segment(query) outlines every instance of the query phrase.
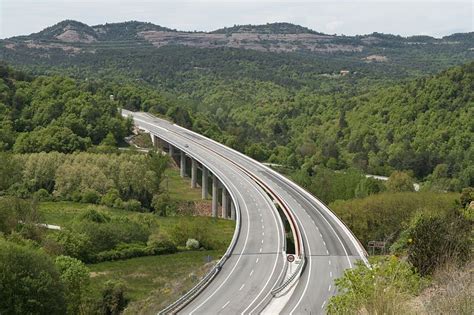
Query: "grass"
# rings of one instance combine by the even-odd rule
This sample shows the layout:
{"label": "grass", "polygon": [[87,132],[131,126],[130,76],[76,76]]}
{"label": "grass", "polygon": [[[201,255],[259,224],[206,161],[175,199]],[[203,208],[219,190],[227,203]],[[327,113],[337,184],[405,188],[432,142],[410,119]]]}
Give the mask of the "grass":
{"label": "grass", "polygon": [[[208,232],[216,243],[216,250],[184,251],[169,255],[141,257],[124,260],[106,262],[87,265],[91,271],[91,286],[88,295],[91,300],[100,299],[101,289],[106,281],[122,279],[126,284],[126,295],[130,302],[125,313],[134,314],[154,314],[186,292],[205,274],[212,264],[206,263],[205,257],[211,256],[213,260],[219,259],[223,254],[229,243],[234,231],[235,225],[233,221],[208,217],[190,216],[159,217],[151,213],[132,212],[105,206],[65,201],[51,202],[39,202],[39,210],[42,222],[61,226],[65,226],[91,206],[111,216],[124,216],[137,218],[141,216],[148,217],[148,222],[152,221],[151,232],[168,233],[177,227],[192,226],[205,226]],[[180,177],[178,168],[168,168],[165,173],[166,177],[162,184],[162,190],[168,189],[171,199],[180,202],[211,202],[201,200],[201,189],[190,189],[190,179]]]}
{"label": "grass", "polygon": [[121,261],[105,262],[97,264],[87,265],[91,271],[91,287],[90,296],[95,297],[100,296],[100,289],[107,280],[120,279],[124,281],[126,285],[126,295],[130,300],[129,309],[129,313],[154,313],[172,301],[176,299],[193,286],[208,269],[203,267],[206,262],[206,257],[211,255],[212,259],[218,259],[222,254],[222,252],[216,251],[190,251],[169,255],[155,256],[135,258]]}
{"label": "grass", "polygon": [[171,198],[172,199],[178,201],[202,201],[201,196],[201,188],[197,188],[193,189],[190,187],[191,183],[189,178],[181,178],[180,176],[179,169],[175,168],[168,168],[165,172],[165,178],[162,183],[161,188],[166,191],[167,189]]}

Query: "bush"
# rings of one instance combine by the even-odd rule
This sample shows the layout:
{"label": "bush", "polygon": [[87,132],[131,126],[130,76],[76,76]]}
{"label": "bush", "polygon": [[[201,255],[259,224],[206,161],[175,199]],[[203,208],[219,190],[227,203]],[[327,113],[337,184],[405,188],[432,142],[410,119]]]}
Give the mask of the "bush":
{"label": "bush", "polygon": [[120,199],[120,195],[118,190],[114,188],[110,188],[104,196],[102,196],[100,203],[109,207],[113,207],[115,202],[119,197]]}
{"label": "bush", "polygon": [[186,241],[186,248],[189,249],[199,249],[199,241],[198,241],[195,239],[194,239],[191,238]]}
{"label": "bush", "polygon": [[71,227],[74,232],[86,236],[90,243],[88,248],[89,258],[102,252],[115,249],[118,244],[123,243],[140,243],[145,244],[150,234],[149,228],[143,224],[133,221],[125,217],[113,217],[108,220],[99,219],[100,222],[91,221],[88,219],[80,219],[75,221]]}
{"label": "bush", "polygon": [[142,210],[140,201],[133,199],[131,199],[123,203],[123,208],[128,211],[140,211]]}
{"label": "bush", "polygon": [[84,295],[89,284],[90,283],[89,270],[82,262],[74,258],[67,256],[60,256],[55,259],[55,264],[60,273],[60,279],[65,289],[65,296],[67,304],[67,308],[68,314],[81,314],[80,309],[84,299]]}
{"label": "bush", "polygon": [[383,193],[374,195],[361,199],[357,199],[345,201],[337,201],[329,205],[341,218],[355,234],[365,247],[370,240],[381,241],[386,241],[388,246],[398,238],[399,234],[409,226],[412,219],[417,213],[425,213],[429,215],[437,215],[451,211],[454,203],[459,196],[453,193],[413,192],[407,192],[403,193]]}
{"label": "bush", "polygon": [[414,185],[413,187],[414,182],[412,178],[406,173],[398,171],[394,171],[390,176],[386,183],[386,184],[388,191],[393,192],[409,192],[414,191]]}
{"label": "bush", "polygon": [[181,224],[176,226],[171,229],[170,234],[171,238],[176,245],[181,246],[185,246],[188,239],[192,238],[198,241],[204,248],[209,249],[214,249],[215,245],[212,240],[212,238],[209,234],[209,229],[207,225],[208,223],[205,224],[201,221],[191,221],[183,218]]}
{"label": "bush", "polygon": [[130,211],[140,212],[144,209],[142,209],[140,201],[133,199],[131,199],[124,202],[123,203],[123,209]]}
{"label": "bush", "polygon": [[409,230],[408,260],[413,264],[422,275],[430,274],[439,266],[449,261],[462,264],[470,259],[471,243],[472,221],[467,219],[457,210],[453,210],[453,212],[443,216],[433,217],[421,216],[415,220],[414,224]]}
{"label": "bush", "polygon": [[336,279],[336,286],[341,294],[331,297],[327,312],[330,314],[401,314],[406,313],[407,305],[404,305],[404,301],[418,293],[421,287],[421,278],[412,270],[412,266],[408,263],[391,256],[376,260],[372,260],[372,269],[370,269],[361,262],[357,262],[356,268],[346,270],[341,278]]}
{"label": "bush", "polygon": [[110,280],[105,282],[104,286],[102,290],[102,298],[100,308],[102,314],[113,315],[119,315],[128,303],[128,300],[125,295],[125,283],[122,281]]}
{"label": "bush", "polygon": [[110,222],[111,220],[110,216],[106,215],[106,214],[96,210],[96,209],[92,207],[88,207],[84,213],[83,213],[79,216],[79,220],[86,220],[91,222],[102,223]]}
{"label": "bush", "polygon": [[86,189],[82,194],[81,201],[84,203],[91,203],[96,204],[99,202],[100,198],[100,197],[99,193],[94,190],[90,189]]}
{"label": "bush", "polygon": [[161,254],[169,254],[174,253],[178,250],[176,246],[170,239],[167,235],[159,234],[152,234],[149,238],[147,244],[148,249],[153,252],[153,253],[158,255]]}
{"label": "bush", "polygon": [[172,214],[176,211],[175,206],[170,197],[168,193],[164,193],[160,194],[156,194],[153,196],[152,203],[151,205],[155,212],[157,214],[161,216],[166,216]]}
{"label": "bush", "polygon": [[116,248],[111,250],[101,252],[94,256],[91,260],[95,263],[106,261],[120,260],[151,255],[155,255],[146,249],[148,248],[143,244],[129,244],[121,243],[123,244],[118,244]]}
{"label": "bush", "polygon": [[42,188],[41,188],[33,194],[33,197],[38,200],[41,201],[46,201],[51,200],[51,196],[49,192],[46,189]]}
{"label": "bush", "polygon": [[64,253],[69,256],[79,259],[83,261],[88,261],[91,254],[91,240],[87,234],[78,232],[68,229],[62,229],[56,234],[51,237],[61,246]]}

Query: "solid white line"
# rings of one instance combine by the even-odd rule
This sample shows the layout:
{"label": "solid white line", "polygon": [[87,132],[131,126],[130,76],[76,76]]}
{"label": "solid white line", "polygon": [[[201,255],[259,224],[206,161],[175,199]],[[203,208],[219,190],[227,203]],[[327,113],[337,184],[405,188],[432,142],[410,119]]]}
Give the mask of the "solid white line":
{"label": "solid white line", "polygon": [[245,286],[245,284],[242,284],[242,285],[239,289],[240,292]]}
{"label": "solid white line", "polygon": [[[237,260],[230,272],[220,285],[216,288],[214,292],[210,295],[200,304],[189,313],[190,315],[194,313],[195,311],[201,307],[214,296],[217,292],[227,281],[233,273],[235,270],[242,256],[243,255],[239,255]],[[244,201],[244,206],[246,210],[247,218],[248,222],[246,235],[242,252],[244,252],[247,246],[249,236],[250,228],[250,217],[249,213],[248,208],[245,202]],[[244,199],[241,193],[236,188],[236,191],[239,195],[242,200],[244,200]]]}
{"label": "solid white line", "polygon": [[230,300],[228,301],[223,305],[225,306],[222,306],[222,310],[223,309],[230,303]]}
{"label": "solid white line", "polygon": [[[303,292],[300,296],[300,297],[293,309],[290,311],[290,315],[292,314],[299,305],[305,295],[309,285],[309,282],[311,278],[312,265],[312,261],[311,256],[312,258],[311,246],[308,246],[308,252],[309,256],[308,258],[309,262],[308,275],[305,286],[303,290]],[[301,222],[298,216],[295,216],[296,219],[301,227],[303,231],[304,237],[307,241],[308,238],[304,227],[301,223]]]}

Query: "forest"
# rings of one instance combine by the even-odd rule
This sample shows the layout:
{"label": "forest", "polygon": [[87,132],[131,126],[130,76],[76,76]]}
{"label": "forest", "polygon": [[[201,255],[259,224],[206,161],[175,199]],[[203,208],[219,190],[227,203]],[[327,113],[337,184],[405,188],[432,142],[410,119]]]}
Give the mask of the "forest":
{"label": "forest", "polygon": [[[97,41],[94,54],[67,55],[62,49],[40,51],[49,58],[31,58],[39,52],[20,48],[13,53],[0,45],[1,58],[11,63],[0,61],[0,272],[9,276],[0,281],[0,313],[18,313],[119,314],[128,303],[134,288],[112,278],[98,286],[90,275],[108,263],[141,259],[164,257],[175,267],[177,254],[194,255],[191,271],[201,266],[204,253],[218,255],[224,251],[234,225],[201,217],[184,216],[192,211],[176,211],[176,202],[161,185],[173,162],[158,153],[141,154],[130,149],[123,139],[132,133],[132,121],[120,116],[120,108],[150,112],[226,144],[258,160],[269,163],[326,203],[349,227],[367,249],[370,241],[383,241],[386,247],[371,258],[374,268],[357,267],[335,282],[342,294],[329,301],[328,313],[353,313],[354,306],[369,313],[413,311],[409,303],[394,303],[413,300],[430,286],[464,285],[455,296],[435,291],[425,304],[433,313],[464,312],[472,308],[465,274],[471,263],[474,186],[474,124],[474,63],[468,52],[449,45],[438,45],[432,37],[406,38],[376,33],[369,35],[378,40],[366,53],[386,52],[389,62],[368,62],[358,53],[315,54],[299,53],[273,53],[223,48],[203,49],[170,45],[157,49],[135,36],[142,30],[172,30],[138,22],[101,25],[106,30]],[[266,33],[303,33],[309,30],[290,24],[274,24],[256,27],[245,25],[215,31],[226,34],[251,31]],[[32,36],[34,40],[47,41],[58,33],[56,26]],[[455,34],[445,40],[459,40],[463,49],[469,46],[473,34]],[[340,43],[361,44],[367,37],[337,38]],[[28,269],[32,283],[17,281],[15,277]],[[62,225],[59,231],[46,231],[42,225],[49,222]],[[81,23],[85,35],[96,36],[96,31]],[[367,174],[386,175],[387,181],[370,178]],[[225,231],[221,239],[210,238],[217,231]],[[425,43],[405,49],[412,41]],[[133,303],[132,313],[143,309]],[[164,281],[161,273],[152,281]],[[344,69],[350,70],[346,76],[339,72]],[[174,289],[175,298],[183,293]]]}

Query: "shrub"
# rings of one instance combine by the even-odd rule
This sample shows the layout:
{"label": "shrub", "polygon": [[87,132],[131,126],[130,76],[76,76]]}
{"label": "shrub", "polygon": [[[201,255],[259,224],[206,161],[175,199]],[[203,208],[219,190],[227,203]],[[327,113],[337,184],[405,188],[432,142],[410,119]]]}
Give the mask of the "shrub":
{"label": "shrub", "polygon": [[83,213],[79,216],[79,220],[86,220],[92,222],[101,223],[110,222],[111,218],[107,215],[106,214],[96,210],[96,209],[92,207],[88,207],[84,213]]}
{"label": "shrub", "polygon": [[114,188],[110,188],[104,196],[102,196],[100,203],[109,207],[113,207],[115,202],[119,197],[120,199],[120,195],[118,190]]}
{"label": "shrub", "polygon": [[83,301],[84,295],[90,281],[89,274],[89,269],[80,261],[74,258],[67,256],[60,256],[55,259],[55,264],[60,273],[60,279],[65,289],[65,298],[66,298],[68,314],[77,314],[82,313],[79,311]]}
{"label": "shrub", "polygon": [[199,241],[198,241],[195,239],[194,239],[191,238],[186,241],[186,248],[189,249],[199,249]]}
{"label": "shrub", "polygon": [[336,285],[340,293],[332,297],[328,306],[328,314],[399,314],[404,313],[406,306],[403,301],[416,294],[421,289],[421,279],[413,270],[412,266],[408,263],[391,256],[376,260],[372,260],[372,268],[370,269],[359,261],[355,269],[347,269],[341,278],[336,279]]}
{"label": "shrub", "polygon": [[386,184],[388,191],[393,192],[409,192],[414,191],[414,185],[413,187],[414,182],[412,178],[406,173],[398,171],[394,171],[390,176]]}
{"label": "shrub", "polygon": [[123,208],[128,211],[140,211],[142,210],[140,201],[133,199],[131,199],[123,203]]}
{"label": "shrub", "polygon": [[408,233],[410,240],[408,248],[408,259],[417,269],[423,275],[430,274],[439,266],[449,261],[460,263],[466,262],[470,257],[472,221],[466,218],[457,210],[453,210],[453,212],[443,216],[434,217],[420,216],[409,229]]}
{"label": "shrub", "polygon": [[100,197],[99,193],[92,189],[86,189],[82,194],[81,201],[84,203],[91,203],[96,204],[99,202],[100,198]]}
{"label": "shrub", "polygon": [[91,240],[87,234],[78,232],[68,229],[62,229],[55,235],[51,236],[62,248],[65,254],[72,257],[77,258],[83,261],[88,261],[91,254]]}
{"label": "shrub", "polygon": [[149,236],[149,238],[147,244],[148,249],[154,253],[155,254],[169,254],[174,253],[178,250],[176,246],[167,235],[159,234],[153,234]]}
{"label": "shrub", "polygon": [[161,216],[166,216],[170,214],[175,211],[175,207],[168,193],[163,193],[161,194],[155,194],[153,197],[151,205],[155,212],[157,214]]}
{"label": "shrub", "polygon": [[101,313],[109,315],[116,315],[120,314],[127,304],[128,300],[125,295],[125,283],[122,281],[110,280],[105,283],[102,289],[102,298],[100,307],[101,309]]}
{"label": "shrub", "polygon": [[49,192],[46,189],[42,188],[41,188],[33,194],[33,197],[40,201],[46,201],[51,200],[51,196]]}

